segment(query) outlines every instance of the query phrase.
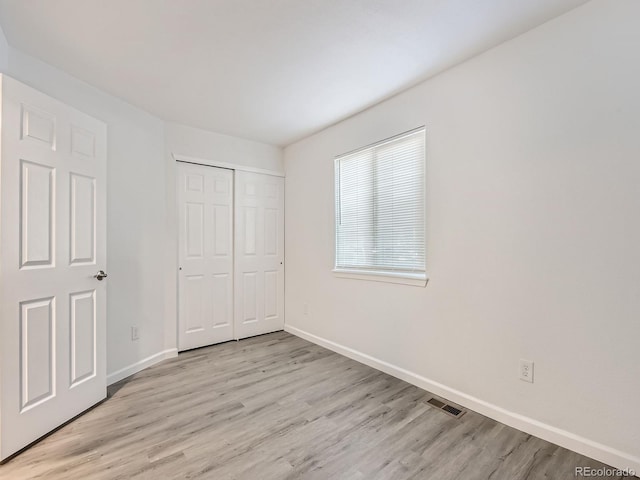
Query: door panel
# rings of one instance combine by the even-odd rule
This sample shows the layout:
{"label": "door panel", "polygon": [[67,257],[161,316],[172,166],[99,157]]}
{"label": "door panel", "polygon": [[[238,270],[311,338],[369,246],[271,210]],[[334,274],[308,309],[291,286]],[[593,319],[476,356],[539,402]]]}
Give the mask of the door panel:
{"label": "door panel", "polygon": [[244,303],[242,323],[244,324],[253,323],[258,320],[257,305],[257,272],[243,272],[243,277],[244,281],[240,295]]}
{"label": "door panel", "polygon": [[203,283],[204,283],[204,275],[186,275],[184,285],[185,316],[183,319],[185,322],[185,331],[187,334],[205,330],[204,313],[204,299],[205,299]]}
{"label": "door panel", "polygon": [[[21,114],[22,126],[20,138],[23,140],[40,142],[52,150],[56,150],[56,115],[29,105],[21,103]],[[7,81],[11,81],[9,78]]]}
{"label": "door panel", "polygon": [[21,159],[20,192],[20,237],[21,241],[20,248],[21,267],[53,267],[53,256],[54,250],[53,246],[55,225],[53,220],[55,192],[55,170],[51,167],[27,161]]}
{"label": "door panel", "polygon": [[278,210],[273,208],[265,208],[265,247],[264,256],[278,256],[278,229],[279,225]]}
{"label": "door panel", "polygon": [[71,183],[70,194],[70,261],[71,265],[90,264],[95,265],[95,236],[96,228],[95,205],[95,189],[96,179],[92,177],[72,173],[70,176]]}
{"label": "door panel", "polygon": [[73,387],[81,382],[93,377],[96,373],[96,326],[97,320],[96,316],[95,289],[90,291],[74,293],[70,294],[70,321],[71,343],[71,386]]}
{"label": "door panel", "polygon": [[256,207],[245,207],[241,207],[241,213],[244,217],[244,235],[245,241],[244,256],[256,256],[256,245],[257,241],[256,237],[258,212]]}
{"label": "door panel", "polygon": [[96,138],[95,133],[75,125],[71,125],[71,149],[72,155],[89,159],[95,158],[96,152]]}
{"label": "door panel", "polygon": [[182,163],[178,163],[178,179],[179,226],[179,349],[184,350],[226,341],[233,339],[232,305],[233,287],[233,218],[231,214],[233,207],[233,170]]}
{"label": "door panel", "polygon": [[278,316],[278,299],[280,278],[280,272],[276,271],[265,271],[264,275],[265,277],[265,319],[271,319]]}
{"label": "door panel", "polygon": [[236,247],[235,270],[236,275],[235,302],[235,333],[237,339],[284,329],[284,179],[280,177],[241,171],[236,171]]}
{"label": "door panel", "polygon": [[12,79],[2,75],[0,79],[2,93],[0,207],[1,239],[0,265],[0,461],[106,397],[106,282],[99,282],[94,276],[99,268],[106,269],[106,125]]}
{"label": "door panel", "polygon": [[21,302],[20,337],[21,356],[20,361],[21,413],[51,398],[55,395],[55,387],[54,383],[55,373],[55,311],[53,298],[46,298],[37,300]]}
{"label": "door panel", "polygon": [[232,275],[227,273],[213,274],[212,304],[213,316],[213,327],[218,328],[231,327],[230,323],[232,308],[232,300],[233,296],[232,291]]}
{"label": "door panel", "polygon": [[228,257],[230,254],[230,246],[229,237],[227,234],[231,221],[230,206],[226,205],[213,205],[214,225],[214,255],[217,257]]}
{"label": "door panel", "polygon": [[199,259],[204,257],[204,203],[186,203],[185,208],[186,244],[186,254],[187,258]]}

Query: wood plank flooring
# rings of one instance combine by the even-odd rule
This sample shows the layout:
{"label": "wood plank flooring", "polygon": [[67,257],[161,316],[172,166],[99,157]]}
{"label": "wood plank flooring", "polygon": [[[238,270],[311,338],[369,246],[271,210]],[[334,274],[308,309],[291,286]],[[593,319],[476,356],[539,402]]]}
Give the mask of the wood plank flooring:
{"label": "wood plank flooring", "polygon": [[471,412],[456,420],[426,403],[431,395],[416,387],[287,333],[276,333],[187,352],[110,387],[110,399],[0,467],[0,479],[92,480],[111,479],[258,479],[407,479],[468,480],[571,479],[576,466],[600,468],[604,465]]}

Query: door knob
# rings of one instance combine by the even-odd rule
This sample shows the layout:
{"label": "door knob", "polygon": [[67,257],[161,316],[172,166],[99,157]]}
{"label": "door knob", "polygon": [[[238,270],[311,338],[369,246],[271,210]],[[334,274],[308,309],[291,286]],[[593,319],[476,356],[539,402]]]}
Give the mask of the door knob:
{"label": "door knob", "polygon": [[103,279],[108,277],[108,275],[102,270],[101,270],[93,277],[95,278],[99,281],[102,281]]}

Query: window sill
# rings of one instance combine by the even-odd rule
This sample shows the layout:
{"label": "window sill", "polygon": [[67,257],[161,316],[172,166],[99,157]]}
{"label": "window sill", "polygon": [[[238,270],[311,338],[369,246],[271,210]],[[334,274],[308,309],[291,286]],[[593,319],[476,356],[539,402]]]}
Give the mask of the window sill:
{"label": "window sill", "polygon": [[341,278],[363,280],[398,284],[413,285],[411,286],[425,287],[428,281],[426,274],[416,274],[398,273],[382,271],[373,271],[369,272],[360,270],[352,270],[335,268],[332,271],[336,277]]}

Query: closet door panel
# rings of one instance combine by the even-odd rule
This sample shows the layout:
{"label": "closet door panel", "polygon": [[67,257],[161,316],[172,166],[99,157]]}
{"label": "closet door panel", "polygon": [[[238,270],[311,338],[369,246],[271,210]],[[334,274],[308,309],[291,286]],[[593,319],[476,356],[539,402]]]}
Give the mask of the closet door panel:
{"label": "closet door panel", "polygon": [[185,350],[227,341],[233,338],[233,170],[190,164],[178,162],[179,249],[179,350]]}
{"label": "closet door panel", "polygon": [[235,267],[236,278],[235,289],[235,334],[237,339],[282,330],[284,325],[284,179],[276,176],[236,171],[236,182],[235,211],[236,217],[235,242],[236,246]]}

